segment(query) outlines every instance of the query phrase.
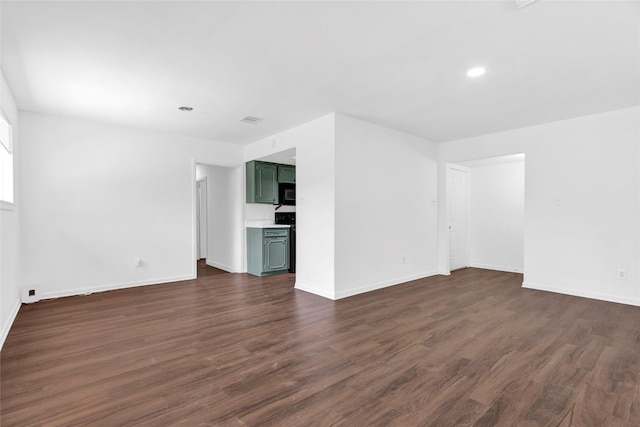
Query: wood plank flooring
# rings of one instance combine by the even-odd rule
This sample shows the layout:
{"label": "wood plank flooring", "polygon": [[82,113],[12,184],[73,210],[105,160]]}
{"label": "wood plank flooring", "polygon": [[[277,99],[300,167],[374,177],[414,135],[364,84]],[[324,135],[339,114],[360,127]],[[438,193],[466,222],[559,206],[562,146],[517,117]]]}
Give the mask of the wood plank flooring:
{"label": "wood plank flooring", "polygon": [[447,277],[428,278],[334,302],[293,289],[295,275],[289,274],[260,278],[244,274],[229,274],[202,265],[198,280],[121,290],[23,305],[1,353],[1,426],[422,426],[640,426],[640,308],[524,289],[520,288],[522,275],[475,269],[460,270]]}

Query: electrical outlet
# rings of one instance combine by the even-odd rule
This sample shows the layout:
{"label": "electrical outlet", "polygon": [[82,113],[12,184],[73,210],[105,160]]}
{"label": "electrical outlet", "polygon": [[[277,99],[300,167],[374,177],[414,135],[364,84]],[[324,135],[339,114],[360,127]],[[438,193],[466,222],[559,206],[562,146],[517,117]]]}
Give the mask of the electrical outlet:
{"label": "electrical outlet", "polygon": [[21,302],[26,303],[31,303],[38,302],[40,299],[39,292],[36,287],[26,287],[21,289]]}
{"label": "electrical outlet", "polygon": [[617,272],[617,279],[622,280],[626,280],[626,270],[624,269],[618,269]]}
{"label": "electrical outlet", "polygon": [[402,265],[406,265],[406,257],[402,257],[401,261]]}
{"label": "electrical outlet", "polygon": [[142,259],[140,258],[136,258],[134,259],[135,267],[138,268],[142,267]]}

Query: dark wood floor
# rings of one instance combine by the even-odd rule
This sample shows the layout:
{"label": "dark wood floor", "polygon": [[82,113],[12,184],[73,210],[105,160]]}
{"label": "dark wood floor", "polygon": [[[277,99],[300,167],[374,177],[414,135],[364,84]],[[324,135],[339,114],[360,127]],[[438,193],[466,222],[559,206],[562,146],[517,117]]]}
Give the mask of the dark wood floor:
{"label": "dark wood floor", "polygon": [[457,426],[640,426],[640,308],[523,289],[521,275],[474,269],[459,270],[450,277],[429,278],[334,302],[293,289],[294,275],[288,274],[262,278],[203,268],[198,280],[107,292],[43,302],[22,307],[1,354],[2,427],[40,425],[63,426],[87,425],[98,426],[315,426]]}

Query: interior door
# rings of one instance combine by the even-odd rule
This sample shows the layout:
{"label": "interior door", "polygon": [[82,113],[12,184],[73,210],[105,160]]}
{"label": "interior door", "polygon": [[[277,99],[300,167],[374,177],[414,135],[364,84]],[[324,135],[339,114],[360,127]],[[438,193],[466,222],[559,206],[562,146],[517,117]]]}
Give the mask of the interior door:
{"label": "interior door", "polygon": [[205,179],[197,181],[197,191],[196,195],[197,213],[197,240],[198,253],[197,255],[198,259],[206,259],[207,255],[207,182],[206,177]]}
{"label": "interior door", "polygon": [[449,167],[447,179],[447,201],[450,254],[450,271],[468,267],[467,252],[468,212],[468,172],[461,168]]}

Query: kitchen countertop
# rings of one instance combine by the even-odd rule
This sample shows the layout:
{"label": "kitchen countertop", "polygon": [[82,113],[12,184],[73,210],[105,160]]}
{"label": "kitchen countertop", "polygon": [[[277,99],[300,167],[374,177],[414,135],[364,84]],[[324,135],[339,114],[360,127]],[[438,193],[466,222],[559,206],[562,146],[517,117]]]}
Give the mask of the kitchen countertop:
{"label": "kitchen countertop", "polygon": [[247,223],[246,228],[289,228],[292,226],[285,224],[248,224]]}

